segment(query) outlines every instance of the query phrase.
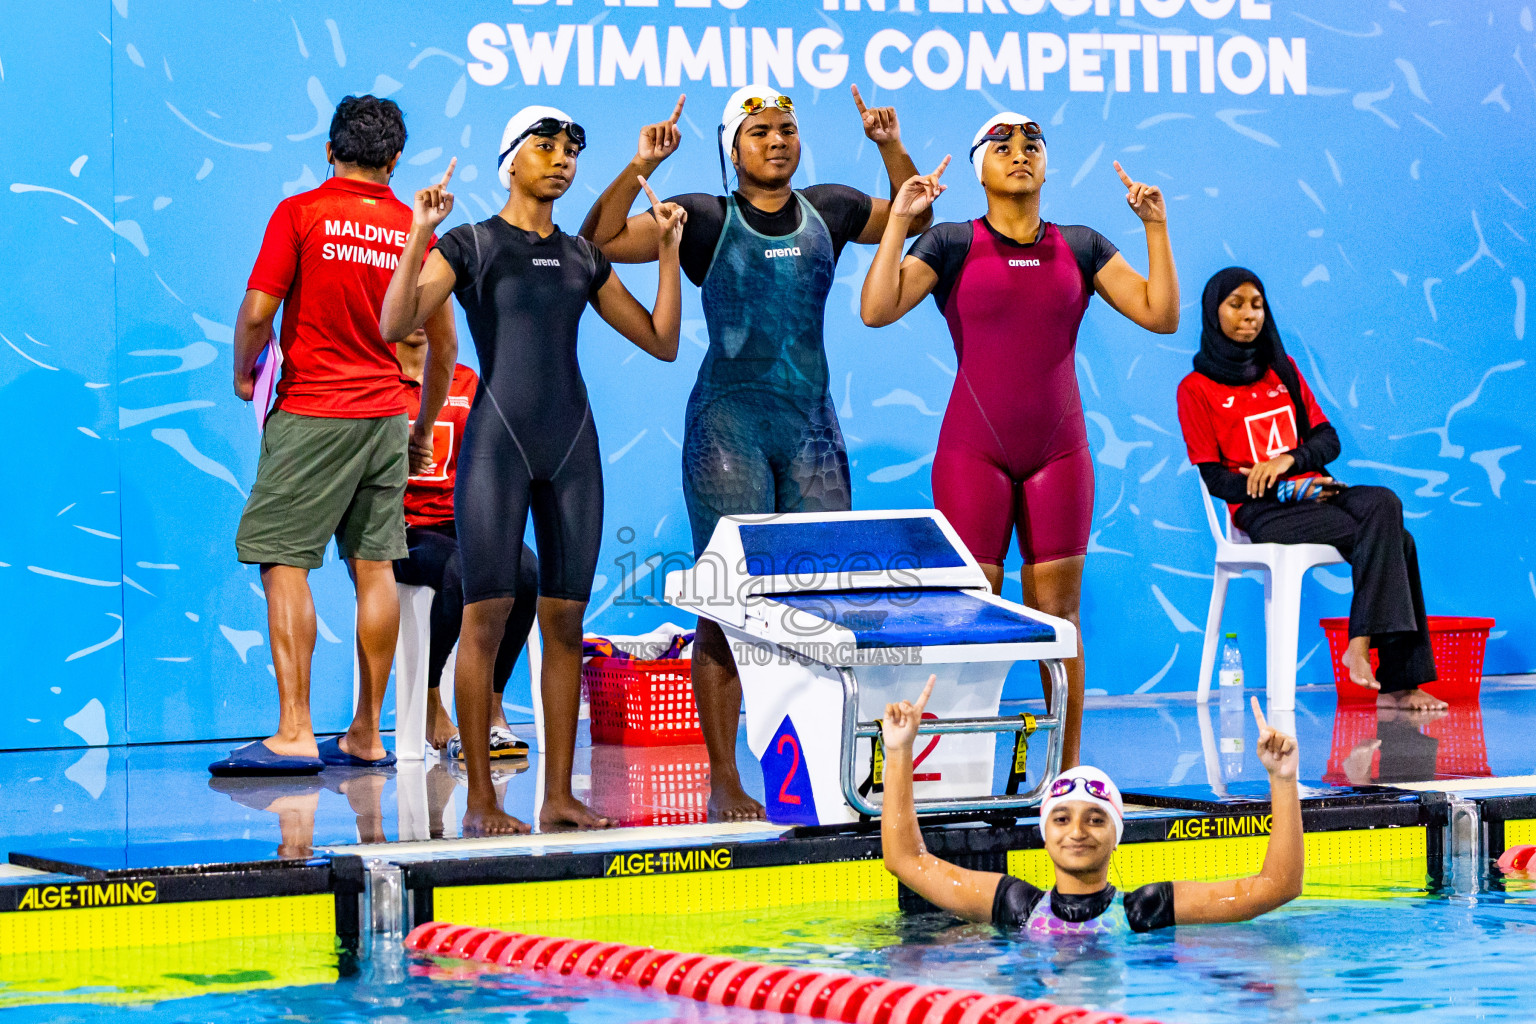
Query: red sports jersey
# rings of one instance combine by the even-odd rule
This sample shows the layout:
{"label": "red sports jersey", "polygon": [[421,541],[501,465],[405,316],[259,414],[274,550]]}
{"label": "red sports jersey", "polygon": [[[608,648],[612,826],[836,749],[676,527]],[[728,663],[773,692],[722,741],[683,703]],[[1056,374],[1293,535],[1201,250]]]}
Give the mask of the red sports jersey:
{"label": "red sports jersey", "polygon": [[[406,522],[412,526],[436,525],[451,522],[454,517],[454,492],[457,458],[462,442],[466,422],[479,381],[473,370],[461,364],[456,365],[448,396],[433,426],[434,462],[420,475],[410,477],[405,494]],[[408,413],[413,423],[420,408],[420,387],[407,391]]]}
{"label": "red sports jersey", "polygon": [[[1297,448],[1301,442],[1292,397],[1272,367],[1260,380],[1250,385],[1227,386],[1195,371],[1182,380],[1177,393],[1178,414],[1191,463],[1218,462],[1235,472]],[[1313,428],[1328,422],[1297,369],[1304,405]],[[1295,475],[1299,478],[1323,475],[1312,472]]]}
{"label": "red sports jersey", "polygon": [[378,324],[383,298],[412,223],[411,208],[398,201],[387,185],[333,177],[316,188],[283,200],[271,217],[247,287],[284,299],[279,340],[285,358],[275,406],[297,415],[365,419],[405,413],[408,380],[402,377],[392,344],[383,341]]}

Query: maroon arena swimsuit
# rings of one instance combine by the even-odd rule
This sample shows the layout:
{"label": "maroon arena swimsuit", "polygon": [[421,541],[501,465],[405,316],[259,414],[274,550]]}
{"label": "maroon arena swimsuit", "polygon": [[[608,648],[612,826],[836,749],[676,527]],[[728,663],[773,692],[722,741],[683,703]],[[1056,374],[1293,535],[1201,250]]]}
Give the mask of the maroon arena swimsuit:
{"label": "maroon arena swimsuit", "polygon": [[1094,474],[1075,368],[1076,337],[1091,296],[1090,277],[1114,254],[1113,246],[1085,228],[1067,229],[1096,239],[1109,253],[1086,270],[1060,227],[1047,222],[1033,245],[1019,245],[998,235],[983,219],[976,219],[966,256],[942,305],[960,363],[941,429],[931,476],[935,501],[980,563],[1003,565],[1015,526],[1025,562],[1037,564],[1087,553],[1094,494]]}

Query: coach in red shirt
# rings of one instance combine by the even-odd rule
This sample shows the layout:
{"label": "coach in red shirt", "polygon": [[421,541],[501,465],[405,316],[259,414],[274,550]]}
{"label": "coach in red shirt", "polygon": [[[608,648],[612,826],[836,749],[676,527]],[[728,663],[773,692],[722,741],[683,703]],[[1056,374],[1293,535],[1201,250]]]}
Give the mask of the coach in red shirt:
{"label": "coach in red shirt", "polygon": [[[235,327],[234,388],[240,399],[253,398],[252,370],[281,305],[283,368],[273,412],[266,421],[256,479],[240,522],[235,544],[241,562],[260,565],[280,701],[280,724],[275,735],[241,748],[209,768],[216,774],[316,773],[325,765],[384,766],[395,761],[379,737],[380,708],[397,640],[399,612],[392,562],[407,555],[403,498],[411,463],[423,468],[432,461],[432,424],[446,396],[457,354],[451,311],[445,305],[427,323],[429,357],[417,428],[408,430],[405,380],[393,348],[378,332],[378,312],[412,222],[411,208],[397,201],[388,184],[407,138],[403,117],[395,102],[348,95],[336,108],[325,153],[335,175],[317,188],[282,201],[269,222]],[[317,625],[307,572],[322,565],[324,549],[332,536],[349,567],[357,593],[357,648],[361,676],[354,719],[345,735],[316,744],[309,709],[310,667]]]}
{"label": "coach in red shirt", "polygon": [[[1446,706],[1418,686],[1436,679],[1414,541],[1405,528],[1401,503],[1392,490],[1375,486],[1344,486],[1323,473],[1341,451],[1338,434],[1321,411],[1294,361],[1286,354],[1259,278],[1246,268],[1231,267],[1214,274],[1204,289],[1202,336],[1193,371],[1178,386],[1178,413],[1189,456],[1213,496],[1228,501],[1233,523],[1257,543],[1315,543],[1335,546],[1351,564],[1354,588],[1349,625],[1349,643],[1343,661],[1355,683],[1379,691],[1379,706],[1432,710]],[[1370,649],[1377,649],[1380,669],[1371,668]]]}

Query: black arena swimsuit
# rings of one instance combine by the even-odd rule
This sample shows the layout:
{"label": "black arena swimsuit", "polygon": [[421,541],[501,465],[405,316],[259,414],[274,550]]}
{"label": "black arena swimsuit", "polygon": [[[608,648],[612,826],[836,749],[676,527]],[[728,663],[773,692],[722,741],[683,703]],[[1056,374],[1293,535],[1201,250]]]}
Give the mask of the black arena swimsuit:
{"label": "black arena swimsuit", "polygon": [[456,227],[436,245],[457,276],[454,292],[465,312],[481,368],[481,382],[468,418],[455,487],[455,507],[466,603],[515,595],[526,521],[531,510],[539,556],[540,596],[586,602],[589,598],[602,538],[603,486],[598,440],[576,354],[577,326],[584,310],[611,274],[610,263],[594,245],[557,229],[545,239],[494,216],[478,224]]}

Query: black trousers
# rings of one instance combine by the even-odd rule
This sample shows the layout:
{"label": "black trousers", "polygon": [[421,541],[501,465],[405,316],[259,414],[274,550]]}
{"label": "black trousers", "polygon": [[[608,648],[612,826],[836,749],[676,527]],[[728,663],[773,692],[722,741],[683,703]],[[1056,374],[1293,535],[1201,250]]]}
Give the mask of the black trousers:
{"label": "black trousers", "polygon": [[[409,557],[394,562],[395,577],[399,583],[432,587],[436,591],[430,611],[430,640],[428,664],[428,686],[434,688],[440,686],[442,672],[461,631],[464,604],[461,565],[454,524],[406,528]],[[503,693],[515,665],[523,650],[536,615],[538,592],[538,560],[525,544],[517,578],[517,589],[493,670],[494,692]]]}
{"label": "black trousers", "polygon": [[1372,486],[1350,487],[1329,500],[1282,503],[1269,499],[1253,500],[1238,507],[1234,522],[1257,543],[1317,543],[1335,546],[1352,566],[1354,591],[1349,620],[1349,637],[1370,636],[1379,658],[1378,678],[1383,692],[1400,692],[1436,679],[1414,540],[1404,527],[1401,502],[1388,488]]}

